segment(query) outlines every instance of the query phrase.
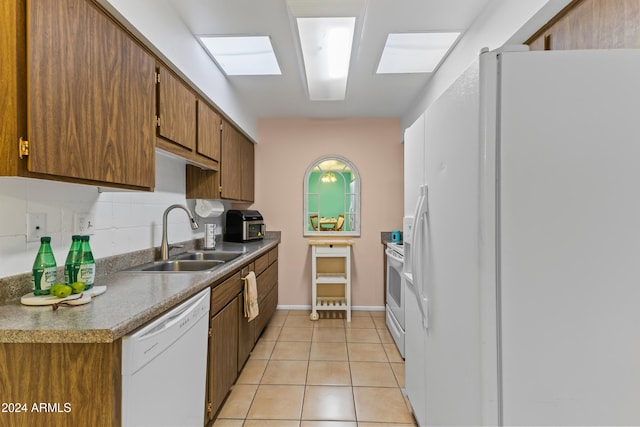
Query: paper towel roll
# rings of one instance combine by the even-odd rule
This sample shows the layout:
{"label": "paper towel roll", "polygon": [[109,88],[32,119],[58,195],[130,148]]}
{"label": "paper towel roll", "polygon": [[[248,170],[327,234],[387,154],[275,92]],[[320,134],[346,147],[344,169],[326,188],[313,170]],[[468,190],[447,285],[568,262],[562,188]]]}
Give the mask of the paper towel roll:
{"label": "paper towel roll", "polygon": [[195,210],[198,215],[203,218],[212,217],[217,217],[221,215],[224,211],[224,206],[221,201],[213,200],[208,200],[196,199]]}

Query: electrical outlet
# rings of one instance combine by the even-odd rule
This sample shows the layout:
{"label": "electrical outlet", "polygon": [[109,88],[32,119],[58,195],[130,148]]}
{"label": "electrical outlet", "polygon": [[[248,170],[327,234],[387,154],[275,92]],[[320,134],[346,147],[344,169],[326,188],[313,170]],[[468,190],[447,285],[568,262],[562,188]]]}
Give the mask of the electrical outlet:
{"label": "electrical outlet", "polygon": [[95,224],[93,215],[87,212],[82,213],[74,213],[74,234],[83,235],[94,235]]}
{"label": "electrical outlet", "polygon": [[41,240],[39,239],[47,234],[46,221],[46,213],[27,213],[27,227],[26,238],[27,242],[37,242]]}

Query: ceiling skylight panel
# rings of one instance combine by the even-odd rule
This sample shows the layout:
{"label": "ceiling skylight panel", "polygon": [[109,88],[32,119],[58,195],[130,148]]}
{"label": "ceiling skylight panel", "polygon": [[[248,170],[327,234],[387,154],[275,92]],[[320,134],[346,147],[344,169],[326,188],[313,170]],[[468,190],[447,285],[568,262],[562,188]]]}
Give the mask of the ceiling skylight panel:
{"label": "ceiling skylight panel", "polygon": [[333,17],[329,18],[317,17],[304,17],[296,19],[301,46],[310,100],[341,100],[345,98],[356,17]]}
{"label": "ceiling skylight panel", "polygon": [[280,75],[281,71],[269,36],[199,36],[199,40],[225,74],[230,75]]}
{"label": "ceiling skylight panel", "polygon": [[437,66],[447,54],[459,36],[460,32],[444,32],[442,33],[393,33],[388,35],[385,45],[376,73],[381,74],[406,73],[426,73],[434,71]]}

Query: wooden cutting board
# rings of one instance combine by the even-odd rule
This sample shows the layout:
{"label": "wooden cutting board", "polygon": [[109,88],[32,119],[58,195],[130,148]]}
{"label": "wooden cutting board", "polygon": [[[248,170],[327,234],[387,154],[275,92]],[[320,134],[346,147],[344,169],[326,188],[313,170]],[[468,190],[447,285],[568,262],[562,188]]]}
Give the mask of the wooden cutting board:
{"label": "wooden cutting board", "polygon": [[21,302],[23,305],[34,306],[50,305],[63,302],[68,305],[80,305],[88,303],[91,301],[92,297],[100,295],[106,291],[107,286],[94,286],[94,287],[79,294],[73,294],[65,298],[59,298],[52,295],[34,295],[32,292],[21,297]]}

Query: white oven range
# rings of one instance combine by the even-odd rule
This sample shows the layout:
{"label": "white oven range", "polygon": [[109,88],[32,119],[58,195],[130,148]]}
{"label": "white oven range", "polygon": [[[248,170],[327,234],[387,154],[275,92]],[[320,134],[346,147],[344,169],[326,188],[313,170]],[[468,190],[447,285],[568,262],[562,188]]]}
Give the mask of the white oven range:
{"label": "white oven range", "polygon": [[404,247],[402,243],[387,243],[386,256],[387,260],[386,283],[386,324],[403,359],[405,351],[404,347],[405,333],[405,296],[403,268],[404,260]]}

